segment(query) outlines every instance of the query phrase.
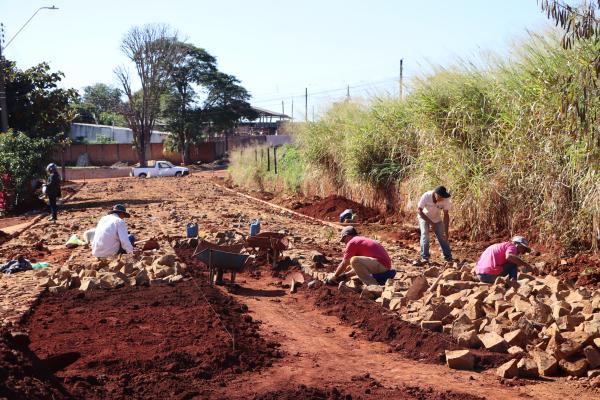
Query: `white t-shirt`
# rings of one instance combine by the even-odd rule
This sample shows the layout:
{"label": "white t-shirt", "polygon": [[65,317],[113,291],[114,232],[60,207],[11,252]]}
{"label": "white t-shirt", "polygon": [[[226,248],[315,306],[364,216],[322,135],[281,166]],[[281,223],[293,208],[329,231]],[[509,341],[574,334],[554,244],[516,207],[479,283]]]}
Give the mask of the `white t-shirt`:
{"label": "white t-shirt", "polygon": [[133,247],[129,239],[127,227],[126,223],[118,216],[114,214],[110,214],[101,218],[96,227],[94,237],[92,243],[92,255],[96,257],[108,257],[116,255],[121,248],[127,252],[125,253],[133,253]]}
{"label": "white t-shirt", "polygon": [[423,213],[434,223],[442,222],[441,210],[449,211],[451,207],[451,202],[449,198],[442,198],[436,203],[434,203],[433,198],[433,191],[426,191],[422,196],[418,203],[417,207],[423,209]]}

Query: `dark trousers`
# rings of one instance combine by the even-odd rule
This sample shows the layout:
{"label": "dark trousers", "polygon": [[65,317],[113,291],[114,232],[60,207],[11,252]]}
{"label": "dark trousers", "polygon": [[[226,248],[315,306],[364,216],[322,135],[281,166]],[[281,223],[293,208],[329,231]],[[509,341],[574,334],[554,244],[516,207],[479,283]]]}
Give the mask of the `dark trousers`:
{"label": "dark trousers", "polygon": [[[508,263],[503,266],[503,272],[498,276],[508,276],[515,281],[517,278],[518,268],[516,264]],[[494,283],[497,276],[488,274],[477,274],[481,282],[488,283]]]}
{"label": "dark trousers", "polygon": [[52,219],[56,220],[57,218],[57,208],[58,210],[57,203],[57,197],[53,196],[48,196],[48,201],[49,209]]}

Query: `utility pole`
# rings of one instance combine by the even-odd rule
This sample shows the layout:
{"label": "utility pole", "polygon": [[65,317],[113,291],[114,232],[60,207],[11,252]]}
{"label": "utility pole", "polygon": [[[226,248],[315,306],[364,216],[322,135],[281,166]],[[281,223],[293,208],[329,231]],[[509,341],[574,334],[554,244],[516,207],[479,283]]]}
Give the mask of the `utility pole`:
{"label": "utility pole", "polygon": [[282,99],[282,114],[285,114],[285,111],[284,102]]}
{"label": "utility pole", "polygon": [[294,102],[292,97],[291,104],[291,120],[293,123],[294,119]]}
{"label": "utility pole", "polygon": [[400,59],[400,65],[399,84],[399,96],[400,100],[403,100],[403,59]]}
{"label": "utility pole", "polygon": [[350,87],[351,86],[347,85],[347,97],[346,99],[349,103],[350,99]]}
{"label": "utility pole", "polygon": [[0,132],[8,132],[8,118],[7,111],[6,94],[5,71],[5,66],[4,57],[2,53],[4,41],[4,25],[0,22]]}
{"label": "utility pole", "polygon": [[312,122],[316,121],[315,120],[315,113],[314,104],[312,107]]}
{"label": "utility pole", "polygon": [[308,95],[307,88],[305,88],[305,122],[308,122],[308,105],[307,107],[308,101]]}

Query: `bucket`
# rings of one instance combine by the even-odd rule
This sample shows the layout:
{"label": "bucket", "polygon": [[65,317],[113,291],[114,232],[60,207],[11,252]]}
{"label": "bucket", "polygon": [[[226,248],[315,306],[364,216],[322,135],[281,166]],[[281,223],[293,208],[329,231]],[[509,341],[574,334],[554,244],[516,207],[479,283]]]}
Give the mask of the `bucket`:
{"label": "bucket", "polygon": [[250,224],[250,236],[254,236],[260,233],[260,220],[257,219],[257,220]]}
{"label": "bucket", "polygon": [[198,225],[195,223],[188,223],[186,228],[187,238],[194,238],[198,236]]}

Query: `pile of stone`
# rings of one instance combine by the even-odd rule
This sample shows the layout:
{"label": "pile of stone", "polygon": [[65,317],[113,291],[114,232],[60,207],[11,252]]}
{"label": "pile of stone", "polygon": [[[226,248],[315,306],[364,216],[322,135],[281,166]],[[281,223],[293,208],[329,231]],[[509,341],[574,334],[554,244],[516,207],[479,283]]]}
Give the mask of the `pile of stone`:
{"label": "pile of stone", "polygon": [[[494,284],[485,284],[478,281],[473,273],[474,264],[456,263],[448,267],[432,266],[425,270],[410,267],[398,272],[395,278],[388,280],[384,286],[362,286],[359,281],[353,280],[342,286],[361,293],[362,297],[372,298],[384,307],[399,313],[404,320],[417,324],[423,328],[447,333],[453,336],[466,350],[447,353],[447,361],[449,368],[472,369],[475,362],[469,348],[484,348],[492,352],[507,353],[514,355],[512,360],[498,368],[498,374],[504,378],[566,375],[574,377],[594,378],[600,387],[600,290],[592,291],[585,288],[575,288],[567,285],[554,276],[537,277],[530,274],[519,273],[517,282],[499,277]],[[326,278],[327,273],[304,267],[306,273],[321,280]]]}
{"label": "pile of stone", "polygon": [[78,289],[84,291],[95,289],[112,289],[124,286],[145,286],[153,284],[178,282],[183,279],[186,265],[178,261],[176,254],[159,254],[155,252],[148,252],[135,260],[125,258],[112,260],[106,259],[95,260],[87,265],[67,263],[59,269],[54,271],[45,269],[36,272],[36,276],[42,279],[39,285],[43,287],[47,287],[50,292],[56,293],[72,289]]}

